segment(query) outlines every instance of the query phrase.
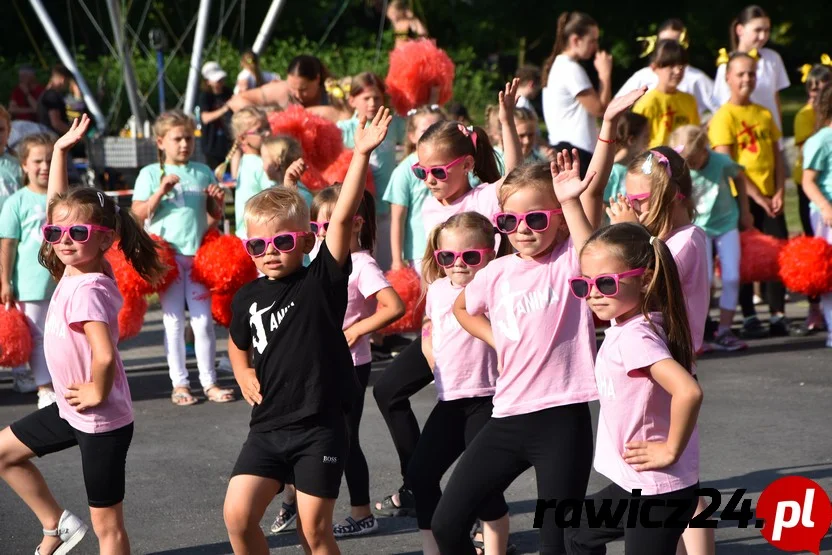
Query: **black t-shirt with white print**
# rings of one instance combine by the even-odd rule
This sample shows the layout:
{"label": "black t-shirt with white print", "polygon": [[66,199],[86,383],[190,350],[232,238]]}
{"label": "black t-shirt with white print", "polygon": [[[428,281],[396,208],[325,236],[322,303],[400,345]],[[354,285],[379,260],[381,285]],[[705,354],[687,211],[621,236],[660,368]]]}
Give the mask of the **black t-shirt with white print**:
{"label": "black t-shirt with white print", "polygon": [[230,337],[239,349],[252,351],[256,375],[260,385],[262,403],[253,407],[250,425],[251,431],[262,432],[280,428],[316,414],[339,411],[344,413],[355,399],[359,389],[348,345],[342,330],[347,304],[347,287],[351,264],[349,255],[343,267],[339,267],[324,242],[312,264],[284,278],[273,280],[263,277],[243,286],[233,298]]}

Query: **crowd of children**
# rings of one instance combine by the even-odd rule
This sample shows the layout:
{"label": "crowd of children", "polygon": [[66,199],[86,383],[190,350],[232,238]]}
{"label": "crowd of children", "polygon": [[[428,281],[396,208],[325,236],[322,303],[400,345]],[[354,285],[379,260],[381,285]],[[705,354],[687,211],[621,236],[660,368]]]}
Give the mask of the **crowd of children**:
{"label": "crowd of children", "polygon": [[[703,507],[695,492],[700,480],[697,417],[704,396],[696,377],[696,356],[713,349],[735,351],[748,347],[732,330],[736,306],[742,305],[742,338],[793,333],[785,314],[785,286],[776,280],[761,285],[772,314],[767,329],[756,315],[753,284],[740,282],[741,230],[753,228],[785,240],[785,174],[779,92],[790,84],[782,60],[767,44],[772,24],[763,9],[750,5],[730,24],[731,51],[721,54],[716,83],[688,64],[685,24],[669,19],[647,43],[651,61],[612,96],[610,55],[598,51],[599,26],[587,13],[567,12],[558,19],[556,44],[543,72],[527,66],[499,92],[481,127],[460,122],[434,103],[408,111],[400,137],[382,78],[363,72],[337,90],[345,106],[332,108],[326,68],[309,55],[292,61],[286,82],[273,80],[268,89],[334,119],[352,156],[345,178],[313,194],[302,181],[308,163],[298,138],[272,134],[267,113],[247,96],[231,100],[203,118],[235,110],[230,120],[229,151],[216,170],[193,160],[195,121],[177,110],[161,114],[153,126],[160,160],[139,172],[128,211],[94,188],[68,188],[65,160],[90,126],[85,115],[61,138],[33,134],[8,152],[9,113],[0,108],[0,303],[24,312],[34,343],[29,368],[14,369],[15,391],[38,391],[38,410],[0,432],[0,475],[38,517],[45,535],[36,553],[68,553],[88,531],[81,518],[61,509],[31,459],[79,445],[91,519],[102,553],[130,553],[124,522],[125,463],[133,432],[133,406],[117,344],[121,296],[105,252],[117,247],[144,280],[158,282],[165,271],[149,232],[163,238],[174,250],[177,277],[160,295],[173,404],[196,405],[185,363],[185,314],[189,314],[202,393],[209,402],[232,402],[236,392],[218,386],[211,291],[190,274],[205,233],[224,218],[226,173],[234,178],[235,233],[260,276],[238,290],[230,304],[228,357],[243,399],[252,406],[250,429],[231,472],[222,515],[236,553],[268,553],[260,522],[277,494],[285,494],[273,533],[295,522],[304,552],[338,554],[337,538],[375,533],[378,516],[416,516],[425,554],[509,554],[509,509],[502,494],[519,475],[533,467],[539,499],[583,499],[592,467],[612,482],[590,499],[634,499],[684,502],[688,506],[677,527],[591,527],[585,515],[573,514],[573,529],[560,528],[554,506],[540,513],[540,553],[602,553],[606,543],[623,536],[628,553],[712,555],[713,530],[684,527]],[[400,460],[400,490],[371,504],[370,466],[358,440],[376,333],[405,315],[406,306],[384,272],[410,268],[421,276],[424,313],[420,335],[393,359],[372,390]],[[808,101],[794,123],[801,161],[796,169],[805,232],[832,241],[832,70],[820,64],[807,71]],[[832,293],[813,300],[803,332],[832,328]],[[433,381],[438,401],[421,431],[408,399]],[[720,269],[719,321],[710,331],[707,324],[717,256]],[[343,475],[349,489],[351,514],[336,522],[333,513]],[[541,89],[550,145],[540,145],[538,116],[531,102]],[[594,58],[601,90],[595,91],[579,61]],[[601,410],[594,442],[589,403],[598,400]],[[595,330],[597,321],[610,322],[598,351]],[[455,462],[444,492],[439,482]],[[376,192],[364,190],[370,173]],[[406,155],[397,163],[398,142]]]}

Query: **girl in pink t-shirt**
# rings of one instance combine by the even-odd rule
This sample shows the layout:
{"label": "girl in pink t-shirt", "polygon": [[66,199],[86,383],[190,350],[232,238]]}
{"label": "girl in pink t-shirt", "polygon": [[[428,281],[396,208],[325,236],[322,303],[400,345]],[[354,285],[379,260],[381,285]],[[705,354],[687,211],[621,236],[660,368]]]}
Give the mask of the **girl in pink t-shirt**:
{"label": "girl in pink t-shirt", "polygon": [[47,192],[47,222],[42,231],[44,240],[39,260],[59,282],[50,302],[44,332],[46,357],[58,401],[14,423],[0,433],[0,476],[17,492],[41,521],[44,537],[35,553],[68,553],[84,536],[88,528],[78,517],[60,507],[48,489],[43,477],[30,460],[76,445],[80,447],[84,478],[93,526],[102,553],[130,554],[130,547],[124,524],[122,506],[125,488],[125,462],[133,431],[133,410],[127,379],[118,350],[118,315],[122,300],[104,255],[117,238],[124,255],[142,277],[151,282],[159,281],[165,270],[157,255],[153,241],[137,224],[128,210],[121,211],[110,198],[93,188],[76,188],[69,193],[66,173],[67,153],[86,133],[90,121],[85,114],[55,145]]}
{"label": "girl in pink t-shirt", "polygon": [[[561,154],[557,165],[534,164],[517,167],[506,178],[498,193],[502,212],[494,217],[498,229],[506,234],[517,253],[497,259],[479,272],[455,301],[454,312],[463,328],[496,348],[500,373],[496,383],[493,416],[462,456],[433,517],[433,532],[442,553],[469,554],[474,552],[467,534],[477,508],[495,489],[502,490],[530,466],[535,468],[539,499],[559,499],[583,497],[591,469],[592,443],[591,419],[588,402],[598,397],[592,371],[595,348],[594,326],[588,308],[568,292],[568,278],[578,272],[577,249],[601,219],[602,196],[614,154],[611,144],[619,116],[646,91],[645,87],[613,101],[607,109],[598,145],[584,181],[579,178],[580,164]],[[541,528],[541,554],[563,553],[563,531],[557,527],[554,508],[544,510]],[[578,237],[570,237],[562,212],[577,209],[593,224]],[[567,204],[559,202],[556,190],[577,191]]]}
{"label": "girl in pink t-shirt", "polygon": [[[573,555],[597,553],[610,541],[624,537],[626,552],[653,555],[675,553],[680,537],[696,509],[699,478],[699,450],[696,423],[703,395],[692,373],[694,354],[679,273],[668,246],[639,224],[625,223],[604,228],[592,235],[581,250],[579,276],[570,279],[570,289],[575,298],[585,299],[597,317],[613,322],[596,357],[595,374],[600,401],[594,468],[614,483],[590,497],[596,508],[610,502],[612,511],[638,497],[654,505],[648,516],[657,525],[648,528],[643,517],[631,519],[626,512],[618,524],[601,528],[589,526],[586,512],[580,516],[581,527],[567,530],[567,552]],[[675,515],[677,506],[686,508],[683,515]]]}
{"label": "girl in pink t-shirt", "polygon": [[[423,552],[428,555],[439,555],[439,550],[431,529],[431,520],[441,497],[440,480],[491,417],[497,373],[497,353],[485,342],[471,335],[461,327],[452,310],[456,297],[494,257],[495,237],[493,226],[489,219],[475,212],[462,212],[436,227],[430,235],[421,273],[428,287],[422,337],[422,351],[433,373],[439,400],[425,424],[408,469],[407,478],[413,489],[418,525],[422,533]],[[476,514],[484,524],[483,546],[485,553],[500,553],[506,550],[509,527],[508,508],[500,491],[483,501]]]}
{"label": "girl in pink t-shirt", "polygon": [[[344,471],[350,495],[351,514],[344,521],[333,526],[333,531],[336,538],[367,535],[378,531],[378,524],[370,509],[369,472],[367,462],[359,442],[359,430],[364,404],[364,392],[368,384],[372,359],[369,339],[373,333],[387,326],[404,315],[406,306],[385,278],[373,255],[376,239],[375,205],[372,194],[365,191],[353,223],[350,251],[352,267],[348,283],[348,301],[343,328],[351,352],[357,378],[361,385],[360,394],[347,416],[350,447]],[[339,198],[341,186],[332,186],[317,194],[311,207],[312,229],[321,241],[325,239],[330,217]],[[294,488],[287,485],[287,499],[276,522],[277,527],[297,512],[295,501],[289,499],[294,498]]]}

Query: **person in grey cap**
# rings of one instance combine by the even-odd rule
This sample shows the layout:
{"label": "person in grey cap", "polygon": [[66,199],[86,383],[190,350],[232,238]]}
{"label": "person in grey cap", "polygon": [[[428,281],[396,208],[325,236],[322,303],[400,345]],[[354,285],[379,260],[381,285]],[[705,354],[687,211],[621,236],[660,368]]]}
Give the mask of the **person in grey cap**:
{"label": "person in grey cap", "polygon": [[200,112],[199,116],[202,127],[202,148],[207,165],[212,168],[216,167],[223,162],[231,146],[231,139],[229,133],[229,122],[231,114],[227,103],[234,93],[226,83],[227,74],[216,61],[209,61],[204,64],[201,70],[205,83],[199,99]]}

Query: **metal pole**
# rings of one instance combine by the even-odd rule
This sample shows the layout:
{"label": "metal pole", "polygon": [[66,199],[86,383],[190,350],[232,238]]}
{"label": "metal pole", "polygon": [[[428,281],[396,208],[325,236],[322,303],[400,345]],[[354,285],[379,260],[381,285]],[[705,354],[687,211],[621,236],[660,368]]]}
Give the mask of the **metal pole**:
{"label": "metal pole", "polygon": [[255,54],[259,56],[265,48],[266,44],[269,40],[278,17],[281,11],[285,5],[287,0],[272,0],[272,2],[253,45],[252,50]]}
{"label": "metal pole", "polygon": [[133,69],[132,58],[131,53],[127,51],[127,45],[123,33],[123,24],[119,4],[119,0],[108,0],[107,5],[113,31],[115,44],[119,55],[123,70],[125,85],[125,89],[132,114],[136,122],[137,129],[142,129],[144,120],[144,114],[138,96],[138,87]]}
{"label": "metal pole", "polygon": [[159,108],[160,113],[166,111],[165,102],[165,93],[163,76],[164,72],[164,55],[162,50],[159,48],[156,52],[157,58],[157,72],[159,76],[158,81],[158,86]]}
{"label": "metal pole", "polygon": [[40,0],[29,0],[31,5],[63,64],[73,75],[83,95],[86,106],[92,114],[98,130],[102,132],[106,131],[108,124],[107,119],[98,104],[88,85],[54,25],[47,11]]}
{"label": "metal pole", "polygon": [[186,91],[184,107],[185,113],[192,114],[196,103],[200,72],[202,61],[202,51],[204,47],[206,33],[207,29],[211,0],[200,0],[197,23],[195,33],[191,59]]}

